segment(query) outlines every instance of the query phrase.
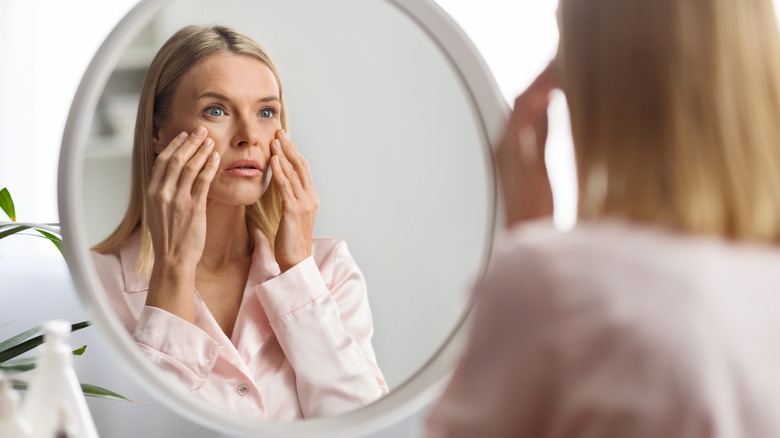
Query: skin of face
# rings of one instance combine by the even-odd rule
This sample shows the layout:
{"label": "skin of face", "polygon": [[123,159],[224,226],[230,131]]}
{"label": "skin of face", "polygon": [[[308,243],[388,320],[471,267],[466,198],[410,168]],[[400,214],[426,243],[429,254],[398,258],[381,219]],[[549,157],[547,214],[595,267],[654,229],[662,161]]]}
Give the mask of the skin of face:
{"label": "skin of face", "polygon": [[[214,149],[221,157],[218,171],[211,184],[208,196],[210,203],[216,202],[232,206],[245,206],[256,202],[263,194],[267,186],[266,175],[270,173],[270,144],[278,130],[282,128],[280,116],[281,108],[279,87],[274,74],[266,64],[252,57],[230,53],[220,53],[209,57],[197,63],[183,77],[174,93],[167,118],[158,122],[153,147],[158,154],[181,132],[191,133],[201,125],[208,130],[207,136],[214,141]],[[238,160],[249,160],[260,168],[254,171],[249,164]]]}

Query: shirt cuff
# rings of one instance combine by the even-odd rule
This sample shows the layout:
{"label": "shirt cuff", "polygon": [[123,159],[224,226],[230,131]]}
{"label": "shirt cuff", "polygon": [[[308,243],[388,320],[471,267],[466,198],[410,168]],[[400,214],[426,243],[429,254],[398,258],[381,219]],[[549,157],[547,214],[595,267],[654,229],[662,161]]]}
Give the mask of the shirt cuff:
{"label": "shirt cuff", "polygon": [[134,339],[154,362],[176,370],[185,381],[188,376],[200,380],[205,380],[211,372],[222,348],[220,344],[215,341],[205,332],[193,324],[171,313],[155,307],[144,306],[133,334]]}
{"label": "shirt cuff", "polygon": [[290,313],[310,303],[328,291],[312,255],[291,268],[275,277],[266,281],[255,287],[255,292],[270,322]]}

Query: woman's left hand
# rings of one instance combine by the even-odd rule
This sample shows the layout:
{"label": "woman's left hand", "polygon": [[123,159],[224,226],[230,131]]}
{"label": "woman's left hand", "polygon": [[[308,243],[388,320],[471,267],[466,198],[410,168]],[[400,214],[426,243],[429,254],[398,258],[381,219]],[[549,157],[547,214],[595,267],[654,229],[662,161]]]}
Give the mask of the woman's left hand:
{"label": "woman's left hand", "polygon": [[319,205],[319,199],[313,183],[307,162],[298,151],[289,137],[283,130],[279,130],[271,144],[271,166],[274,180],[280,192],[282,200],[282,215],[274,246],[275,257],[281,271],[284,272],[299,263],[312,254],[312,243],[316,216]]}

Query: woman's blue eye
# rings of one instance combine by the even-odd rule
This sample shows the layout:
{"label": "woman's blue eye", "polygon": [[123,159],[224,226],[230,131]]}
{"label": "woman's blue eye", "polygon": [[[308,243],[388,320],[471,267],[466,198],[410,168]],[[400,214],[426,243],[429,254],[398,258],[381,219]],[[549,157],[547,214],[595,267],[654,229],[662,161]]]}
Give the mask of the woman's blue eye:
{"label": "woman's blue eye", "polygon": [[275,109],[271,108],[264,108],[259,113],[261,118],[271,118],[275,115],[276,111]]}
{"label": "woman's blue eye", "polygon": [[211,107],[206,111],[209,116],[215,117],[219,117],[224,115],[224,111],[222,108],[216,107]]}

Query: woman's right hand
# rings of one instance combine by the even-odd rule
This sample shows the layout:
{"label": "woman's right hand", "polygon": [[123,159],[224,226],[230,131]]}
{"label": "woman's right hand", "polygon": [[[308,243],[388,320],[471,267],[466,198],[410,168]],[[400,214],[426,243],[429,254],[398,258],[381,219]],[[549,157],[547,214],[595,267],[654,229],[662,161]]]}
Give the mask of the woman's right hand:
{"label": "woman's right hand", "polygon": [[[210,185],[217,171],[220,157],[214,150],[214,141],[207,137],[206,128],[200,127],[190,134],[183,132],[173,139],[156,158],[146,196],[146,217],[154,249],[154,262],[147,304],[167,310],[185,317],[191,309],[187,301],[178,301],[191,296],[194,289],[195,269],[204,249],[206,232],[206,202]],[[162,289],[167,293],[156,293]],[[179,308],[184,304],[186,309]]]}
{"label": "woman's right hand", "polygon": [[554,74],[555,63],[550,63],[525,91],[518,96],[502,141],[495,150],[496,163],[501,186],[505,215],[505,223],[508,228],[523,221],[552,216],[553,211],[553,198],[545,161],[545,146],[547,139],[548,123],[547,112],[550,100],[550,93],[557,86]]}

